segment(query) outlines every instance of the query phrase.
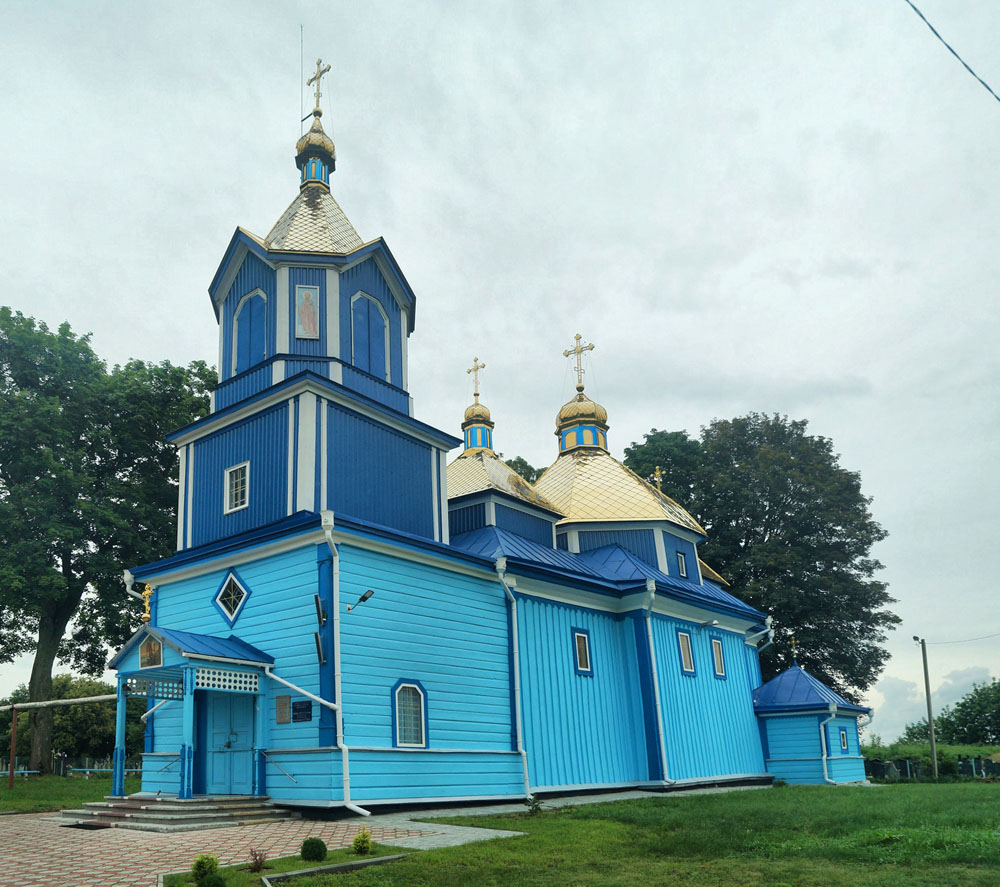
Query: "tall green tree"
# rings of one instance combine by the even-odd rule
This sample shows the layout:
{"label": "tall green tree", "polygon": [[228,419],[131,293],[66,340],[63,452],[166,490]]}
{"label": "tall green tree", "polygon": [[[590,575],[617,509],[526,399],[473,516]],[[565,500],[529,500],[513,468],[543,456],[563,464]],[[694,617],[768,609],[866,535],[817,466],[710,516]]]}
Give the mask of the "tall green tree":
{"label": "tall green tree", "polygon": [[[934,719],[935,733],[938,742],[959,745],[1000,745],[1000,680],[995,678],[991,681],[977,684],[953,706],[945,706]],[[927,741],[929,737],[926,717],[914,723],[907,724],[900,741]]]}
{"label": "tall green tree", "polygon": [[887,631],[900,621],[888,608],[894,601],[876,574],[882,565],[870,555],[873,545],[887,536],[870,511],[870,499],[862,493],[860,475],[842,467],[829,439],[807,433],[807,422],[790,420],[785,416],[754,413],[733,419],[712,421],[696,440],[683,432],[652,431],[626,450],[626,466],[650,479],[658,464],[663,474],[662,489],[691,512],[707,531],[708,541],[699,547],[699,556],[729,580],[733,594],[773,616],[777,641],[761,654],[765,680],[792,664],[790,636],[798,640],[800,665],[852,700],[874,683],[889,656],[883,647]]}
{"label": "tall green tree", "polygon": [[[5,307],[0,312],[0,663],[34,649],[34,658],[28,688],[31,702],[52,699],[52,668],[57,657],[87,675],[102,672],[108,646],[121,643],[137,620],[138,610],[124,594],[121,577],[122,566],[150,561],[174,551],[176,492],[174,448],[165,442],[165,434],[207,412],[215,373],[201,361],[184,368],[135,360],[109,370],[91,348],[89,335],[76,336],[65,323],[54,333],[41,323]],[[48,769],[53,719],[51,708],[31,711],[31,769]]]}

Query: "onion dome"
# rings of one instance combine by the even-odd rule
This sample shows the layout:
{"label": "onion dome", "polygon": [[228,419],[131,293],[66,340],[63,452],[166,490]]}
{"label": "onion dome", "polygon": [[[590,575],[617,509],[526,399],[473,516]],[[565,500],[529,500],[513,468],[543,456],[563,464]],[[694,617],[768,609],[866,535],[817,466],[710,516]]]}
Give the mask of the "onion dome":
{"label": "onion dome", "polygon": [[474,377],[474,403],[465,410],[462,426],[466,450],[481,448],[492,450],[493,445],[492,432],[495,424],[491,418],[489,409],[479,402],[479,371],[485,368],[485,363],[480,363],[475,356],[473,364],[466,372]]}
{"label": "onion dome", "polygon": [[323,111],[318,107],[313,110],[313,121],[311,127],[296,143],[296,164],[301,173],[301,188],[316,184],[329,187],[329,175],[335,168],[335,145],[331,138],[325,133],[320,120]]}
{"label": "onion dome", "polygon": [[583,385],[578,383],[576,396],[562,407],[557,415],[555,435],[559,438],[560,453],[583,447],[598,448],[607,451],[607,412],[605,408],[585,395]]}

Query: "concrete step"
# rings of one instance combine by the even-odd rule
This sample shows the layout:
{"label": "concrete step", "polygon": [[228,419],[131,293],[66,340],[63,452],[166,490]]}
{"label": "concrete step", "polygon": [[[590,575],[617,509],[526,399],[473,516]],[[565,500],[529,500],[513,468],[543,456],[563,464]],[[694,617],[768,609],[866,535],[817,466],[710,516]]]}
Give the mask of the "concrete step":
{"label": "concrete step", "polygon": [[254,823],[299,818],[299,814],[271,806],[267,796],[205,796],[181,801],[175,798],[162,799],[149,795],[135,795],[127,798],[110,798],[103,802],[87,802],[83,809],[61,810],[62,825],[84,827],[114,827],[156,832],[189,831],[205,828],[229,827]]}

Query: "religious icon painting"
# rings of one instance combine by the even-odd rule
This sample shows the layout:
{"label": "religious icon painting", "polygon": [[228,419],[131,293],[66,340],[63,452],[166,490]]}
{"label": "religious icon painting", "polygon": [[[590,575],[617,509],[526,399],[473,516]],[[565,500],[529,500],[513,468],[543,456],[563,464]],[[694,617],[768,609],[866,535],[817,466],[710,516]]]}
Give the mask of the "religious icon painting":
{"label": "religious icon painting", "polygon": [[319,286],[296,286],[296,338],[307,339],[319,339]]}
{"label": "religious icon painting", "polygon": [[139,652],[140,668],[149,668],[162,666],[162,646],[161,642],[151,636],[147,636],[140,645]]}

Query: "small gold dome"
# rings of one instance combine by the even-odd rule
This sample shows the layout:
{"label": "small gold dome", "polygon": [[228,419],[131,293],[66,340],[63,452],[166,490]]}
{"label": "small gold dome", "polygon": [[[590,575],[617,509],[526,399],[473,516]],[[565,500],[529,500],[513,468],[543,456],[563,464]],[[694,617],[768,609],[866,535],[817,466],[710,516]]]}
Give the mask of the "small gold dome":
{"label": "small gold dome", "polygon": [[582,385],[577,385],[578,394],[561,408],[558,414],[556,423],[559,430],[569,423],[574,424],[588,420],[599,426],[607,427],[607,411],[603,406],[593,401],[584,394]]}
{"label": "small gold dome", "polygon": [[319,151],[326,153],[331,161],[335,161],[335,147],[333,141],[325,132],[320,121],[321,112],[317,109],[314,113],[313,122],[308,132],[301,137],[296,144],[297,161],[304,161],[304,154]]}
{"label": "small gold dome", "polygon": [[464,421],[467,422],[477,421],[487,423],[491,422],[490,410],[483,404],[476,402],[468,407],[465,411],[464,416]]}

